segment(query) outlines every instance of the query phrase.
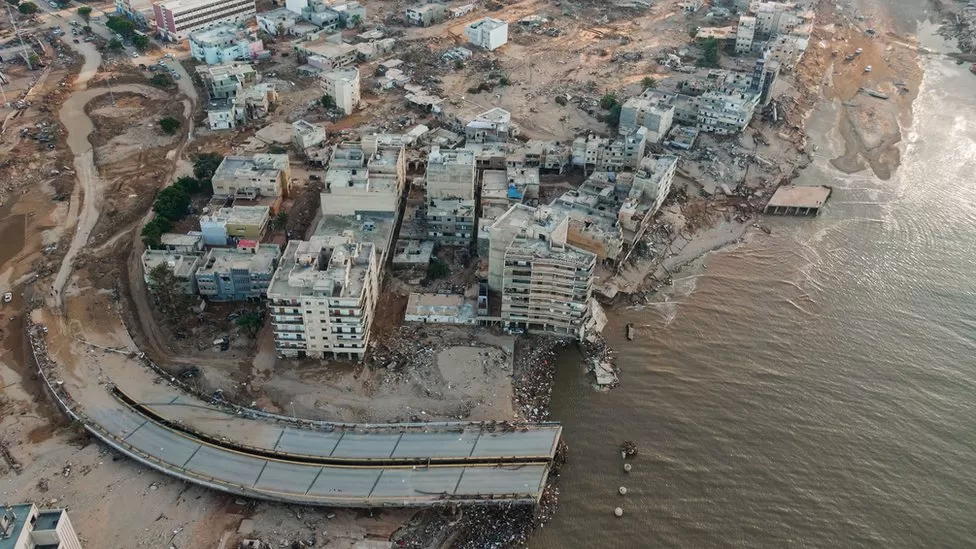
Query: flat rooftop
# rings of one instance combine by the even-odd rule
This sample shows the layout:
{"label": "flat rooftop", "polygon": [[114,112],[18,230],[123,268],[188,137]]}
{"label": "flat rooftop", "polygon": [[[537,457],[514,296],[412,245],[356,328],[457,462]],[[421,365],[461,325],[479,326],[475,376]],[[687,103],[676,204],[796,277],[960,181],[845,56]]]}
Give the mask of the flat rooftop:
{"label": "flat rooftop", "polygon": [[0,549],[14,549],[17,538],[24,528],[34,505],[29,504],[17,504],[0,507],[0,513],[5,514],[10,514],[9,518],[12,519],[9,527],[10,529],[11,537],[4,538],[0,538]]}
{"label": "flat rooftop", "polygon": [[329,238],[337,236],[351,236],[353,242],[368,242],[376,245],[379,250],[385,250],[392,234],[396,219],[394,212],[364,212],[358,211],[353,215],[324,215],[317,226],[313,237]]}
{"label": "flat rooftop", "polygon": [[226,156],[215,172],[213,178],[218,180],[227,179],[262,177],[271,178],[277,177],[280,172],[290,165],[287,154],[257,154],[252,157],[238,156]]}
{"label": "flat rooftop", "polygon": [[819,208],[823,206],[833,190],[827,186],[813,186],[787,185],[779,187],[765,207],[770,208]]}
{"label": "flat rooftop", "polygon": [[190,33],[189,38],[192,41],[212,46],[236,42],[245,38],[244,32],[239,27],[229,24],[224,24],[208,28],[197,30]]}
{"label": "flat rooftop", "polygon": [[364,288],[367,274],[374,255],[373,243],[354,241],[350,234],[349,235],[317,236],[308,241],[293,240],[288,243],[278,269],[275,273],[268,290],[269,298],[326,297],[359,299]]}
{"label": "flat rooftop", "polygon": [[471,301],[466,300],[463,295],[451,294],[410,293],[405,315],[422,316],[444,316],[471,319],[475,318],[475,304]]}
{"label": "flat rooftop", "polygon": [[269,273],[273,271],[275,263],[280,256],[280,249],[277,245],[265,244],[257,247],[239,248],[215,248],[210,250],[197,273],[201,275],[209,275],[229,272],[233,270],[244,270],[254,273]]}
{"label": "flat rooftop", "polygon": [[161,237],[161,242],[164,246],[183,247],[195,247],[202,239],[202,235],[198,234],[165,233]]}
{"label": "flat rooftop", "polygon": [[146,274],[153,269],[161,264],[168,264],[178,278],[189,278],[193,273],[195,268],[199,263],[199,257],[195,255],[176,253],[164,250],[145,250],[142,256],[142,260]]}
{"label": "flat rooftop", "polygon": [[270,207],[266,206],[253,206],[235,205],[230,207],[223,207],[218,209],[210,214],[205,216],[201,216],[201,222],[205,221],[210,222],[224,222],[230,224],[255,225],[263,225],[270,216]]}
{"label": "flat rooftop", "polygon": [[482,26],[489,30],[493,30],[500,27],[507,26],[507,22],[492,18],[487,17],[470,24],[468,27],[474,29]]}

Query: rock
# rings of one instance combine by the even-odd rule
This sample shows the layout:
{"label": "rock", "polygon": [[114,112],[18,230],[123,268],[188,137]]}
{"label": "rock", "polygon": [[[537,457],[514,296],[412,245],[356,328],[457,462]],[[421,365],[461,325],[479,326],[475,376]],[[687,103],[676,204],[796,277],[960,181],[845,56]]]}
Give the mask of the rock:
{"label": "rock", "polygon": [[617,517],[622,517],[624,513],[622,508],[620,507],[616,507],[614,510],[614,515]]}
{"label": "rock", "polygon": [[623,466],[623,470],[628,473],[630,472],[632,468],[631,464],[627,463],[626,462]]}
{"label": "rock", "polygon": [[623,486],[619,487],[618,491],[620,495],[626,495],[627,493],[627,488]]}

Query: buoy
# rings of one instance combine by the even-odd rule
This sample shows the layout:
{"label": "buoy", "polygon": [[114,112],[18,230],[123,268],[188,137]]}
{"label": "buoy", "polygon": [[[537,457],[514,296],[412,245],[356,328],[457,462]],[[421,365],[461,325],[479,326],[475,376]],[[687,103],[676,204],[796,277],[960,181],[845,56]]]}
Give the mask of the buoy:
{"label": "buoy", "polygon": [[630,463],[626,463],[623,465],[623,469],[624,471],[629,473],[631,471],[632,467]]}
{"label": "buoy", "polygon": [[621,486],[618,490],[618,492],[622,495],[626,495],[627,491],[627,488],[623,486]]}
{"label": "buoy", "polygon": [[620,507],[618,507],[614,509],[614,515],[617,517],[622,517],[623,515],[623,509]]}

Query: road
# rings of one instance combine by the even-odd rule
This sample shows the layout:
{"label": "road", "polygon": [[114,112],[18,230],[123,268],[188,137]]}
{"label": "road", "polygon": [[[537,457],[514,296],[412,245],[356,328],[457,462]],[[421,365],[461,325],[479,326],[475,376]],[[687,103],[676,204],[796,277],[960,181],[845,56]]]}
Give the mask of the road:
{"label": "road", "polygon": [[[63,293],[72,270],[73,262],[78,253],[87,243],[100,215],[101,185],[88,136],[93,130],[92,123],[84,113],[84,105],[98,95],[109,92],[108,88],[87,89],[88,84],[101,66],[102,56],[92,43],[80,41],[76,44],[71,38],[70,17],[84,25],[84,19],[69,10],[54,10],[42,2],[39,6],[47,13],[46,27],[59,26],[65,33],[63,42],[83,56],[84,62],[74,85],[74,93],[60,110],[60,118],[68,132],[68,144],[74,156],[74,166],[79,184],[74,187],[69,205],[68,220],[77,220],[73,237],[53,283],[51,297],[56,308],[63,307]],[[184,114],[188,122],[188,139],[181,142],[179,147],[166,156],[175,162],[193,135],[192,109],[199,98],[190,78],[180,63],[174,62],[167,64],[182,75],[177,82],[179,90],[189,98],[184,103]],[[130,91],[147,95],[160,93],[158,89],[147,86],[129,86],[112,87],[112,91]],[[92,31],[109,39],[113,33],[102,22],[105,16],[89,21]],[[154,62],[149,57],[138,55],[131,60],[134,64]]]}
{"label": "road", "polygon": [[318,464],[268,458],[231,450],[197,440],[162,426],[132,411],[121,409],[88,409],[91,431],[105,442],[123,451],[131,457],[164,473],[233,494],[275,501],[312,505],[354,507],[406,507],[442,504],[447,501],[455,503],[538,503],[548,476],[548,462],[510,465],[483,464],[479,465],[384,466],[378,467],[366,465],[324,466]]}

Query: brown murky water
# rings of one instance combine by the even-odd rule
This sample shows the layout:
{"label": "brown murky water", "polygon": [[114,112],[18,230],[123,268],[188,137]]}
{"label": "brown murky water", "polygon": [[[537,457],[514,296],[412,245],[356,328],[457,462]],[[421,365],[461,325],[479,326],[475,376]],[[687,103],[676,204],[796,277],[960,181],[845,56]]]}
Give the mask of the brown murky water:
{"label": "brown murky water", "polygon": [[[532,537],[532,548],[713,547],[976,547],[976,352],[976,106],[973,75],[948,59],[927,57],[925,83],[915,107],[915,126],[907,132],[902,168],[886,183],[864,174],[844,176],[825,165],[837,142],[828,130],[833,112],[829,107],[814,116],[813,131],[822,131],[821,159],[802,177],[836,187],[827,211],[816,220],[771,219],[772,236],[714,256],[702,276],[678,278],[673,292],[649,307],[620,311],[607,333],[620,352],[621,386],[610,393],[595,393],[588,385],[572,352],[563,357],[553,400],[553,417],[563,422],[571,456],[560,483],[560,508],[554,521]],[[618,447],[623,440],[636,440],[641,450],[630,475],[623,472]],[[629,344],[623,337],[624,323],[640,325],[639,340]],[[617,505],[626,510],[623,519],[611,515]],[[630,490],[625,497],[616,492],[621,484]]]}

